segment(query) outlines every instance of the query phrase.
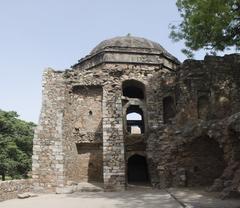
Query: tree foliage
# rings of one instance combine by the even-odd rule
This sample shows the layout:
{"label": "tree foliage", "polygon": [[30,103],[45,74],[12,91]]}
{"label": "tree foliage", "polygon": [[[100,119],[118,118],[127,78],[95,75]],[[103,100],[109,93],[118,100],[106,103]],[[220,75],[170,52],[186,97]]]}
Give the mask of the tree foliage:
{"label": "tree foliage", "polygon": [[240,0],[177,0],[176,4],[181,15],[182,21],[179,25],[171,25],[171,31],[170,36],[173,40],[177,41],[184,40],[186,48],[182,50],[185,54],[189,55],[193,54],[191,52],[202,48],[211,52],[222,51],[231,47],[240,48]]}
{"label": "tree foliage", "polygon": [[27,173],[31,170],[32,142],[33,136],[33,131],[35,124],[31,122],[26,122],[22,120],[18,119],[17,113],[13,111],[7,112],[0,110],[0,175],[2,175],[2,180],[5,180],[6,175],[10,176],[13,178],[27,177]]}

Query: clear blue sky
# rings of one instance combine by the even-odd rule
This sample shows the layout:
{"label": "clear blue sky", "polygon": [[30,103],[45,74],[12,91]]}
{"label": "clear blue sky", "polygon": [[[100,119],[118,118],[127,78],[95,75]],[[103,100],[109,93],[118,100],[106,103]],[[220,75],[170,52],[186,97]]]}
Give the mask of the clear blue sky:
{"label": "clear blue sky", "polygon": [[[0,87],[1,91],[0,96],[0,108],[4,110],[13,110],[19,112],[20,118],[37,123],[41,106],[41,79],[44,68],[51,67],[57,70],[63,70],[68,68],[90,52],[100,41],[116,36],[123,36],[129,33],[134,36],[144,37],[160,43],[166,49],[180,60],[184,60],[185,58],[180,51],[183,46],[181,43],[173,43],[169,38],[169,23],[176,23],[180,21],[176,6],[175,5],[175,0],[78,0],[0,0]],[[195,58],[202,58],[201,53]]]}

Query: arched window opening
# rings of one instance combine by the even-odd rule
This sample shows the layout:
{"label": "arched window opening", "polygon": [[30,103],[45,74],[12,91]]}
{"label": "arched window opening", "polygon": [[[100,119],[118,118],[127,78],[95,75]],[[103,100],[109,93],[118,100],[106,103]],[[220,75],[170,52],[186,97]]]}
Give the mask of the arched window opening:
{"label": "arched window opening", "polygon": [[132,113],[127,114],[127,120],[142,120],[142,115],[141,115],[137,113],[134,112]]}
{"label": "arched window opening", "polygon": [[133,98],[144,99],[145,95],[144,97],[145,92],[144,94],[145,89],[144,84],[138,81],[134,80],[127,80],[123,82],[122,87],[122,92],[123,96],[130,98]]}
{"label": "arched window opening", "polygon": [[207,95],[203,95],[203,96],[198,97],[198,117],[199,119],[203,119],[203,120],[207,119],[207,115],[209,110],[209,97]]}
{"label": "arched window opening", "polygon": [[167,96],[169,97],[165,97],[163,100],[163,117],[164,123],[169,123],[171,120],[171,118],[175,117],[176,111],[175,104],[174,100],[172,96]]}
{"label": "arched window opening", "polygon": [[127,127],[127,131],[131,134],[143,134],[144,132],[144,123],[143,112],[139,106],[137,106],[133,105],[128,108],[126,113]]}
{"label": "arched window opening", "polygon": [[131,156],[128,160],[127,168],[128,172],[128,181],[129,183],[144,182],[148,182],[149,180],[148,173],[147,162],[145,157],[140,155],[134,154],[136,155]]}

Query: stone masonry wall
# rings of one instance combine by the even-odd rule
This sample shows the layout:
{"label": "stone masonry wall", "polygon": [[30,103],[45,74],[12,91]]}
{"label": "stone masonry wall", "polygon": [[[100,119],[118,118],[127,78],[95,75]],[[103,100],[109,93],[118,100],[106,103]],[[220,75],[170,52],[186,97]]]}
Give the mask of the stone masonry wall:
{"label": "stone masonry wall", "polygon": [[[170,123],[158,127],[153,132],[158,139],[153,141],[153,151],[154,155],[153,159],[157,164],[157,169],[160,187],[179,186],[190,186],[207,185],[211,186],[214,183],[215,190],[223,191],[221,196],[226,197],[231,193],[235,193],[239,192],[239,177],[237,177],[239,169],[239,136],[239,132],[240,92],[240,73],[239,69],[240,65],[240,55],[233,54],[220,57],[207,56],[203,61],[187,60],[178,68],[176,80],[173,84],[176,100],[176,106],[177,112],[176,117],[172,119]],[[198,102],[203,98],[203,102]],[[217,182],[213,181],[218,178]],[[211,172],[214,168],[215,172]]]}
{"label": "stone masonry wall", "polygon": [[[176,100],[173,87],[164,89],[160,87],[162,82],[167,86],[174,81],[176,67],[180,64],[178,60],[170,54],[159,44],[143,38],[125,36],[127,37],[119,37],[104,41],[97,46],[90,54],[83,58],[69,70],[59,72],[50,69],[44,72],[43,87],[43,101],[39,124],[35,134],[33,153],[33,177],[36,181],[34,187],[54,191],[56,187],[62,187],[79,182],[96,180],[104,183],[105,190],[124,190],[127,184],[128,158],[140,154],[146,161],[151,182],[157,181],[157,163],[154,159],[155,155],[154,142],[159,138],[154,132],[163,125],[163,110],[162,99],[167,95],[173,97],[171,107]],[[127,141],[127,126],[126,111],[135,111],[138,107],[145,121],[139,126],[145,130],[138,141],[134,141],[134,137],[131,137],[131,141]],[[123,82],[132,84],[132,81],[138,84],[131,89],[139,89],[144,91],[144,102],[141,98],[127,99],[123,94]],[[136,144],[134,148],[128,149],[127,143]]]}
{"label": "stone masonry wall", "polygon": [[164,151],[166,147],[167,149],[170,141],[164,141],[160,140],[161,136],[164,132],[163,130],[165,125],[164,122],[164,118],[163,99],[168,96],[171,96],[175,101],[177,98],[177,94],[175,93],[176,89],[176,72],[162,69],[154,73],[150,78],[148,82],[150,83],[147,89],[147,104],[148,124],[147,145],[146,150],[148,159],[148,163],[151,182],[154,186],[160,183],[160,178],[158,172],[158,167],[160,158],[164,158]]}
{"label": "stone masonry wall", "polygon": [[180,94],[181,94],[177,102],[178,111],[181,111],[187,118],[192,119],[198,119],[199,117],[198,106],[199,108],[199,99],[204,98],[206,99],[205,108],[205,119],[209,120],[214,119],[221,119],[228,116],[240,111],[240,93],[239,89],[240,85],[240,73],[239,69],[240,61],[240,56],[236,54],[226,55],[224,57],[208,56],[207,55],[203,61],[190,60],[186,60],[179,68],[178,79],[179,80],[178,87]]}
{"label": "stone masonry wall", "polygon": [[[156,78],[153,82],[152,80],[155,76],[160,77],[170,73],[169,70],[164,69],[160,66],[151,66],[124,64],[105,64],[89,70],[84,70],[78,69],[66,71],[63,76],[65,77],[65,82],[67,86],[65,105],[66,109],[75,108],[71,99],[72,89],[75,86],[80,86],[83,90],[85,87],[90,94],[91,92],[91,88],[101,86],[103,90],[102,105],[102,119],[103,135],[102,139],[103,143],[103,177],[106,190],[121,190],[125,188],[126,182],[126,158],[123,124],[124,116],[123,118],[122,99],[122,85],[123,81],[133,79],[141,82],[145,85],[146,93],[147,112],[145,120],[147,128],[151,129],[162,123],[162,116],[158,106],[161,99],[157,91],[158,81]],[[80,144],[86,142],[91,143],[91,142],[95,143],[101,140],[101,138],[97,139],[95,133],[95,139],[91,140],[92,137],[81,136],[84,132],[84,128],[79,128],[79,134],[76,134],[76,139],[72,140],[74,127],[68,128],[72,118],[74,121],[75,114],[78,115],[77,110],[72,110],[73,113],[68,114],[68,109],[65,113],[64,122],[64,137],[65,139],[64,144],[65,164],[66,170],[65,181],[74,180],[70,176],[76,167],[69,168],[69,161],[73,161],[74,157],[72,153],[76,147],[75,142],[78,140]],[[94,112],[100,108],[92,104],[88,105],[88,96],[86,95],[83,103],[79,105],[81,109],[86,105],[86,107],[83,113],[88,114],[91,109],[94,117]],[[148,148],[147,157],[151,163],[152,150]],[[146,142],[152,143],[148,138],[148,132],[146,132]],[[157,168],[153,164],[151,167]],[[156,93],[154,95],[153,93],[155,89]],[[90,128],[94,129],[94,125]],[[86,158],[86,164],[88,159]],[[86,166],[84,168],[86,172]]]}
{"label": "stone masonry wall", "polygon": [[17,195],[25,192],[29,192],[32,190],[33,186],[33,180],[31,179],[23,179],[21,180],[12,180],[8,181],[0,182],[0,201],[2,201],[12,199],[17,197]]}
{"label": "stone masonry wall", "polygon": [[[152,185],[160,187],[179,186],[213,185],[212,189],[222,190],[226,193],[238,193],[240,188],[239,167],[240,144],[239,140],[240,84],[240,56],[235,54],[222,57],[206,56],[203,61],[187,60],[176,69],[179,63],[165,59],[159,54],[154,54],[155,63],[151,61],[153,57],[142,54],[123,53],[125,57],[122,61],[123,54],[107,52],[111,55],[103,56],[106,51],[95,55],[91,55],[82,60],[71,69],[60,72],[49,69],[43,73],[43,101],[39,124],[34,137],[33,160],[33,176],[35,188],[42,188],[54,191],[56,187],[62,187],[73,182],[93,181],[104,182],[105,191],[124,190],[127,182],[128,157],[135,155],[140,155],[146,159],[150,181]],[[127,133],[126,114],[128,107],[134,105],[139,107],[144,118],[144,134],[137,137],[132,136]],[[123,95],[123,83],[128,80],[130,84],[133,80],[140,84],[145,95],[143,99],[134,97],[130,99]],[[135,144],[134,148],[128,149],[128,143]],[[138,137],[140,142],[133,140]],[[135,60],[134,56],[138,57],[139,61]],[[101,60],[108,57],[112,59]]]}
{"label": "stone masonry wall", "polygon": [[79,182],[87,181],[89,182],[94,181],[103,182],[103,169],[102,138],[102,97],[103,91],[101,86],[91,85],[88,86],[84,85],[75,85],[69,92],[68,97],[68,101],[65,106],[65,115],[64,119],[65,125],[65,146],[66,158],[65,162],[66,170],[66,175],[68,176],[68,180]]}
{"label": "stone masonry wall", "polygon": [[[161,103],[164,96],[164,90],[159,88],[160,84],[159,79],[166,80],[171,84],[174,73],[160,66],[139,65],[129,64],[104,64],[88,70],[75,69],[62,72],[57,72],[50,69],[44,72],[43,87],[43,101],[39,124],[34,138],[33,161],[33,178],[36,179],[35,188],[42,188],[54,191],[56,187],[63,187],[71,181],[78,182],[95,180],[100,181],[104,180],[105,190],[121,190],[125,189],[127,176],[126,173],[126,155],[123,122],[126,118],[123,115],[122,92],[122,83],[126,80],[135,80],[140,82],[144,85],[146,97],[146,107],[144,111],[146,130],[143,143],[147,143],[145,153],[149,168],[150,179],[152,182],[158,180],[156,172],[157,166],[153,159],[154,155],[154,142],[158,137],[151,132],[163,124],[163,117]],[[97,177],[93,178],[93,172],[98,172]],[[166,88],[168,93],[172,93],[172,86],[170,90]]]}
{"label": "stone masonry wall", "polygon": [[64,101],[65,87],[61,73],[55,72],[51,69],[46,69],[43,75],[43,84],[42,107],[38,126],[36,129],[35,136],[33,142],[33,156],[32,158],[33,162],[32,167],[33,175],[33,179],[36,179],[34,183],[34,189],[42,189],[51,191],[55,189],[56,186],[63,186],[64,181],[64,167],[63,160],[64,156],[63,151],[63,127],[64,105]]}

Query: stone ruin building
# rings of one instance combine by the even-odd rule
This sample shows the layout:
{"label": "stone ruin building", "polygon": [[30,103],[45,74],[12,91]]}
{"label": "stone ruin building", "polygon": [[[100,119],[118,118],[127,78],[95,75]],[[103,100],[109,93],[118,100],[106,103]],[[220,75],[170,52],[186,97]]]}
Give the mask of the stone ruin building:
{"label": "stone ruin building", "polygon": [[33,176],[35,188],[41,188],[45,190],[54,191],[58,188],[63,188],[75,183],[88,182],[95,182],[102,183],[106,191],[124,190],[130,183],[147,183],[157,188],[195,186],[209,186],[209,190],[221,191],[222,197],[239,194],[240,188],[240,55],[234,54],[222,57],[212,56],[206,56],[204,60],[187,60],[181,63],[158,43],[142,38],[128,36],[113,38],[102,42],[93,49],[90,54],[80,60],[69,69],[62,71],[55,71],[49,68],[43,73],[43,96],[42,107],[38,126],[35,133],[33,153]]}

